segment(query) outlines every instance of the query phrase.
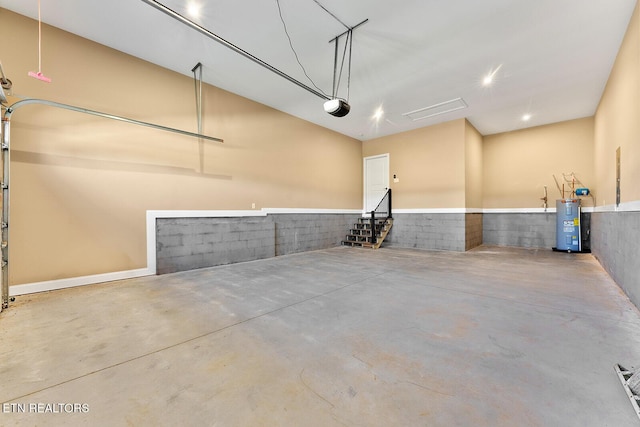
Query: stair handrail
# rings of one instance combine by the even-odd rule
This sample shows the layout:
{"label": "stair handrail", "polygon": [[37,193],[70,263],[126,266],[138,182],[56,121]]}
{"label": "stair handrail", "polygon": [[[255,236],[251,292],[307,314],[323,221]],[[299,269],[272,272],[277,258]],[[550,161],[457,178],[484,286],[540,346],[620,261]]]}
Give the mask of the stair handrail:
{"label": "stair handrail", "polygon": [[[392,218],[392,193],[391,188],[388,188],[385,194],[375,209],[371,211],[370,221],[371,233],[371,244],[377,244],[376,221],[376,211],[379,211],[381,213],[386,213],[385,221]],[[386,207],[386,210],[382,210],[381,207]]]}

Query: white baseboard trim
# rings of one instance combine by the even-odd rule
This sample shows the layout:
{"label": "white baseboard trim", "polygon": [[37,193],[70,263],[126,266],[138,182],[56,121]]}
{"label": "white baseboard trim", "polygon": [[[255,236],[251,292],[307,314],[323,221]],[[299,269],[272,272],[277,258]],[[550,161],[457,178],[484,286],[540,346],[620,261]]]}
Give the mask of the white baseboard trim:
{"label": "white baseboard trim", "polygon": [[[556,209],[554,208],[547,208],[546,210],[543,208],[499,208],[493,209],[471,208],[425,208],[421,209],[394,209],[392,214],[470,214],[513,213],[555,213]],[[588,212],[591,207],[586,207],[581,210]]]}
{"label": "white baseboard trim", "polygon": [[253,216],[260,217],[265,216],[268,214],[262,210],[147,210],[147,219],[152,218],[154,219],[159,218],[187,218],[210,217],[249,217]]}
{"label": "white baseboard trim", "polygon": [[117,272],[107,273],[56,280],[38,282],[26,284],[10,286],[9,291],[10,296],[16,296],[62,289],[107,282],[153,275],[155,273],[146,268],[141,269],[131,270]]}
{"label": "white baseboard trim", "polygon": [[555,207],[553,208],[547,208],[546,210],[543,208],[498,208],[484,209],[481,211],[485,214],[489,214],[512,213],[555,213],[556,211]]}
{"label": "white baseboard trim", "polygon": [[[612,205],[599,206],[595,207],[591,206],[584,206],[581,208],[582,212],[592,213],[597,212],[640,212],[640,201],[634,201],[622,203],[618,206]],[[542,208],[518,208],[482,209],[482,213],[492,214],[493,213],[539,213],[541,212],[556,213],[556,207],[549,207],[546,211]]]}
{"label": "white baseboard trim", "polygon": [[472,213],[476,212],[470,212],[470,209],[464,208],[417,208],[413,209],[392,209],[392,214],[451,214]]}
{"label": "white baseboard trim", "polygon": [[630,202],[626,202],[622,203],[618,206],[612,205],[599,206],[595,208],[595,212],[640,212],[640,201],[634,201]]}
{"label": "white baseboard trim", "polygon": [[320,208],[316,209],[300,208],[262,208],[262,212],[265,212],[265,214],[359,214],[363,211],[359,209],[326,209]]}

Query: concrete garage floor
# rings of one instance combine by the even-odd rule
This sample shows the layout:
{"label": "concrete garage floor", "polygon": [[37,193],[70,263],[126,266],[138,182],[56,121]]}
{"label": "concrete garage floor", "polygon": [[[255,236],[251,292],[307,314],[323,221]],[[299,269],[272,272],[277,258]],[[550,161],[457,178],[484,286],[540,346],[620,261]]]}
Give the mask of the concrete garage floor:
{"label": "concrete garage floor", "polygon": [[271,259],[19,297],[9,310],[0,313],[0,425],[113,425],[302,426],[640,426],[639,421],[615,373],[615,362],[628,368],[640,362],[640,314],[591,255],[554,253],[550,250],[483,247],[464,253],[383,249],[375,251],[341,247]]}

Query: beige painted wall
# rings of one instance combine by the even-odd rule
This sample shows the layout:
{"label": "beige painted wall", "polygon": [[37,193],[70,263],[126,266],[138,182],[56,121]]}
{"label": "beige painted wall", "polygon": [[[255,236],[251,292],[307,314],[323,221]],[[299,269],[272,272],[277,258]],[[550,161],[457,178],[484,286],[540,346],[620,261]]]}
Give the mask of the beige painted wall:
{"label": "beige painted wall", "polygon": [[595,168],[597,185],[599,189],[598,206],[614,205],[616,197],[616,150],[619,146],[621,150],[621,203],[640,201],[640,11],[637,5],[635,10],[597,111],[595,121]]}
{"label": "beige painted wall", "polygon": [[468,209],[481,209],[483,204],[483,137],[470,122],[465,121],[465,207]]}
{"label": "beige painted wall", "polygon": [[394,209],[435,208],[465,208],[465,136],[466,120],[460,119],[444,123],[363,142],[363,158],[386,153],[390,153],[390,176],[397,175],[399,182],[394,184],[391,178],[390,183],[393,192]]}
{"label": "beige painted wall", "polygon": [[[204,134],[225,138],[222,145],[81,114],[39,106],[27,106],[14,112],[11,128],[12,143],[10,285],[141,268],[146,266],[145,210],[154,209],[251,209],[252,202],[261,207],[360,209],[362,201],[362,143],[211,86],[203,87]],[[162,68],[43,24],[43,73],[54,80],[50,85],[28,77],[26,72],[37,69],[37,22],[0,8],[0,34],[13,42],[4,44],[1,52],[4,69],[14,84],[13,95],[47,99],[195,132],[197,130],[193,79]]]}
{"label": "beige painted wall", "polygon": [[[483,198],[484,208],[530,208],[543,207],[540,199],[544,194],[544,185],[548,188],[549,207],[555,207],[555,200],[561,197],[553,178],[554,174],[562,184],[562,174],[574,172],[580,181],[592,190],[598,198],[598,188],[594,173],[594,153],[593,118],[585,118],[483,137]],[[584,206],[592,206],[591,199],[584,199]]]}

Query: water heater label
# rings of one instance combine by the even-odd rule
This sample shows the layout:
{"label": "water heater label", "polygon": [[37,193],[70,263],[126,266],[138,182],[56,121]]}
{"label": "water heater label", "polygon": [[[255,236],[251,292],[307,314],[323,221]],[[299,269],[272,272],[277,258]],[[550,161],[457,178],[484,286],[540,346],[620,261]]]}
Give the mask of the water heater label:
{"label": "water heater label", "polygon": [[572,220],[564,220],[563,223],[563,229],[564,233],[573,233],[574,231],[574,221]]}

